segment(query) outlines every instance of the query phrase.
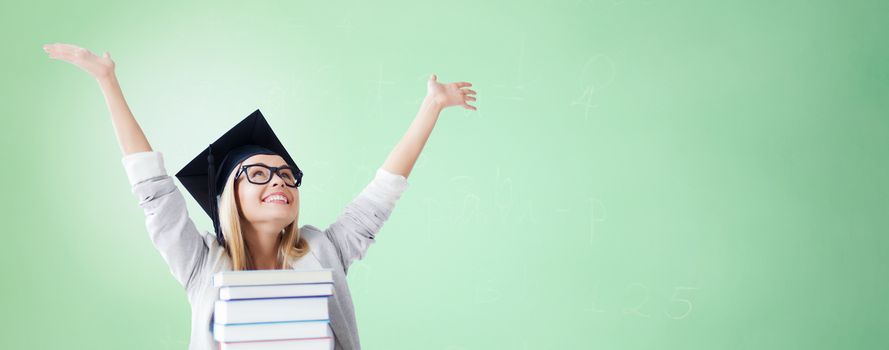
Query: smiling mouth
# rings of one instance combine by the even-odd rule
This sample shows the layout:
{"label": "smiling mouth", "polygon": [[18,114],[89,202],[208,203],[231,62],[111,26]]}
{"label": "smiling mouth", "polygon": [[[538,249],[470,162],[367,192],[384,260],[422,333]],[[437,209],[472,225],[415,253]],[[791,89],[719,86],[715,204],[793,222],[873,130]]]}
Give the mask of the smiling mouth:
{"label": "smiling mouth", "polygon": [[289,202],[286,197],[279,195],[273,195],[262,201],[263,204],[281,204],[285,205],[289,204]]}

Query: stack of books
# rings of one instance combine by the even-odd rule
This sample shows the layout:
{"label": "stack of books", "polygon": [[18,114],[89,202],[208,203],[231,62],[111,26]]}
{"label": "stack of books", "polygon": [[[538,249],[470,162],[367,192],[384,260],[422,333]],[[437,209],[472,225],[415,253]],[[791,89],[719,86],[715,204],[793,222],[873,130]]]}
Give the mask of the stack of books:
{"label": "stack of books", "polygon": [[214,306],[213,338],[220,344],[220,349],[301,349],[324,350],[333,349],[333,335],[329,324],[328,299],[333,293],[332,269],[293,269],[282,270],[223,271],[214,275],[213,283],[215,287],[219,287],[219,297]]}

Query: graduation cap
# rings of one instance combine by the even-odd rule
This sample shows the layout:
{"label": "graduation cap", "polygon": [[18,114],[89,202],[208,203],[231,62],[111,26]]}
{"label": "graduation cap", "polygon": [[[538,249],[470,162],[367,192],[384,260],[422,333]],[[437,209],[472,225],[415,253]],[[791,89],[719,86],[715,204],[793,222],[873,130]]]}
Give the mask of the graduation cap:
{"label": "graduation cap", "polygon": [[224,237],[221,232],[218,215],[217,198],[223,191],[228,176],[240,162],[254,155],[261,154],[272,154],[281,156],[287,164],[293,168],[297,178],[302,178],[302,173],[275,134],[258,108],[252,113],[212,143],[176,174],[178,179],[212,219],[217,240],[221,245],[225,245]]}

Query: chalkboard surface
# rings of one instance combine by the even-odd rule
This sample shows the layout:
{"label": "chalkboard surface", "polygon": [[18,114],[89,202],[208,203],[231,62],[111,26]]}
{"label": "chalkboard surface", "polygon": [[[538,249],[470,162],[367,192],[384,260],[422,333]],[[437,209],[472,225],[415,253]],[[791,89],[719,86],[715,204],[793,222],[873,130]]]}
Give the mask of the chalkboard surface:
{"label": "chalkboard surface", "polygon": [[[889,349],[889,102],[889,3],[882,1],[710,1],[575,0],[571,1],[305,2],[153,3],[83,2],[1,4],[4,50],[2,153],[3,233],[3,340],[8,348],[186,348],[191,327],[188,301],[145,233],[144,215],[126,180],[104,99],[95,81],[71,65],[46,59],[41,44],[66,41],[112,55],[128,103],[171,175],[237,121],[259,108],[304,170],[299,223],[326,227],[367,184],[416,116],[430,73],[445,82],[468,81],[478,93],[477,110],[445,109],[408,180],[410,185],[365,258],[350,269],[349,280],[364,349]],[[189,196],[191,217],[202,231],[213,227]]]}

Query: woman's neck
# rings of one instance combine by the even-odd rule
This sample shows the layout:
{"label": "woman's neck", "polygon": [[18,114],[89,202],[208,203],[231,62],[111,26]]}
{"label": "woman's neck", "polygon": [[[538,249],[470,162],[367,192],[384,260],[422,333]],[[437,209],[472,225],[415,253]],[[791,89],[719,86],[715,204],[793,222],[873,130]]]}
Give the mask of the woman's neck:
{"label": "woman's neck", "polygon": [[246,225],[242,225],[244,238],[249,248],[254,267],[254,269],[260,270],[265,269],[279,269],[278,247],[280,243],[281,234],[279,229],[276,233],[275,229],[259,229]]}

